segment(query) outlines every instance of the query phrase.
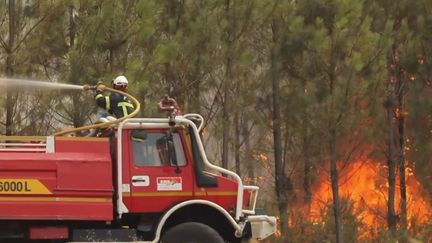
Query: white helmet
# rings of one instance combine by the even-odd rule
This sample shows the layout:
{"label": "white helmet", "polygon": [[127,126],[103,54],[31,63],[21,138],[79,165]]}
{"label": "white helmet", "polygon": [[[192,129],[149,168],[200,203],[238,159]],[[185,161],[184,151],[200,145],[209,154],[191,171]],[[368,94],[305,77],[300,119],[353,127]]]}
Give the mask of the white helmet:
{"label": "white helmet", "polygon": [[121,85],[126,86],[128,85],[128,81],[126,77],[124,76],[120,76],[116,77],[112,82],[114,85]]}

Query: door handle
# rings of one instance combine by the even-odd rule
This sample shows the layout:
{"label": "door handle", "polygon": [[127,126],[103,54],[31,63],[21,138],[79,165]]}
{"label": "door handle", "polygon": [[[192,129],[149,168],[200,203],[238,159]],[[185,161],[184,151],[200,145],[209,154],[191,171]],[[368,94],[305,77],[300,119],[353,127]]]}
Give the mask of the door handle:
{"label": "door handle", "polygon": [[145,175],[137,175],[132,177],[131,180],[133,186],[149,186],[150,184],[150,180],[149,176]]}

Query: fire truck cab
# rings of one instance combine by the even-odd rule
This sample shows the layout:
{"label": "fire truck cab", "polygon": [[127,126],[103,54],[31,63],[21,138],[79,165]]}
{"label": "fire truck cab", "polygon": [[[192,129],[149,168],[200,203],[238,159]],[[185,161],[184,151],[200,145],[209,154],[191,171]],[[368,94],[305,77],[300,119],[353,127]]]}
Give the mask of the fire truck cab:
{"label": "fire truck cab", "polygon": [[[259,187],[243,184],[241,179],[236,173],[214,165],[208,161],[201,139],[200,132],[205,121],[199,114],[188,114],[170,118],[129,118],[120,123],[109,138],[51,137],[39,138],[40,142],[34,143],[35,137],[2,137],[0,147],[0,238],[53,239],[76,242],[94,241],[175,242],[240,242],[244,239],[264,239],[276,232],[276,217],[256,214],[255,209]],[[28,140],[18,144],[18,140]]]}

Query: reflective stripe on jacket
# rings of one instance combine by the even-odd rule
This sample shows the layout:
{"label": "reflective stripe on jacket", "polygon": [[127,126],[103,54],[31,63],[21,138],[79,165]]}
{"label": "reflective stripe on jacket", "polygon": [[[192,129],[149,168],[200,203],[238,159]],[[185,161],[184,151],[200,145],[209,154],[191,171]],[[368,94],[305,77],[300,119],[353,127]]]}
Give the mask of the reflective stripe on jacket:
{"label": "reflective stripe on jacket", "polygon": [[108,96],[106,96],[101,93],[97,93],[95,97],[96,101],[96,104],[100,107],[106,110],[112,115],[113,115],[117,118],[120,118],[130,114],[134,111],[134,107],[126,97],[120,94],[116,93],[112,93]]}

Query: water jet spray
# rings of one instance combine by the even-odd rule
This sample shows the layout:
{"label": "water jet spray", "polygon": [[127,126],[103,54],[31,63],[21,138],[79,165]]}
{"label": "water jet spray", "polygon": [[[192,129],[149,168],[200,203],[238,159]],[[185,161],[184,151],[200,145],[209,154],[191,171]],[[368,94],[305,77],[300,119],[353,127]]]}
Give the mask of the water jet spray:
{"label": "water jet spray", "polygon": [[71,133],[80,131],[93,129],[100,128],[105,128],[119,123],[124,120],[135,116],[139,112],[140,108],[140,104],[136,98],[127,93],[114,89],[109,88],[102,84],[97,84],[96,86],[84,85],[78,85],[59,83],[50,82],[44,81],[21,79],[5,78],[0,78],[0,86],[13,87],[40,87],[52,89],[67,89],[88,91],[89,90],[96,90],[96,87],[100,87],[106,91],[118,93],[126,97],[131,100],[134,104],[135,110],[130,114],[121,118],[116,120],[103,123],[89,125],[81,127],[68,129],[52,134],[54,136],[60,136]]}
{"label": "water jet spray", "polygon": [[58,83],[45,81],[33,80],[24,79],[4,78],[0,78],[0,86],[11,87],[37,87],[53,89],[67,89],[82,90],[84,86],[78,85],[68,84],[62,83]]}

